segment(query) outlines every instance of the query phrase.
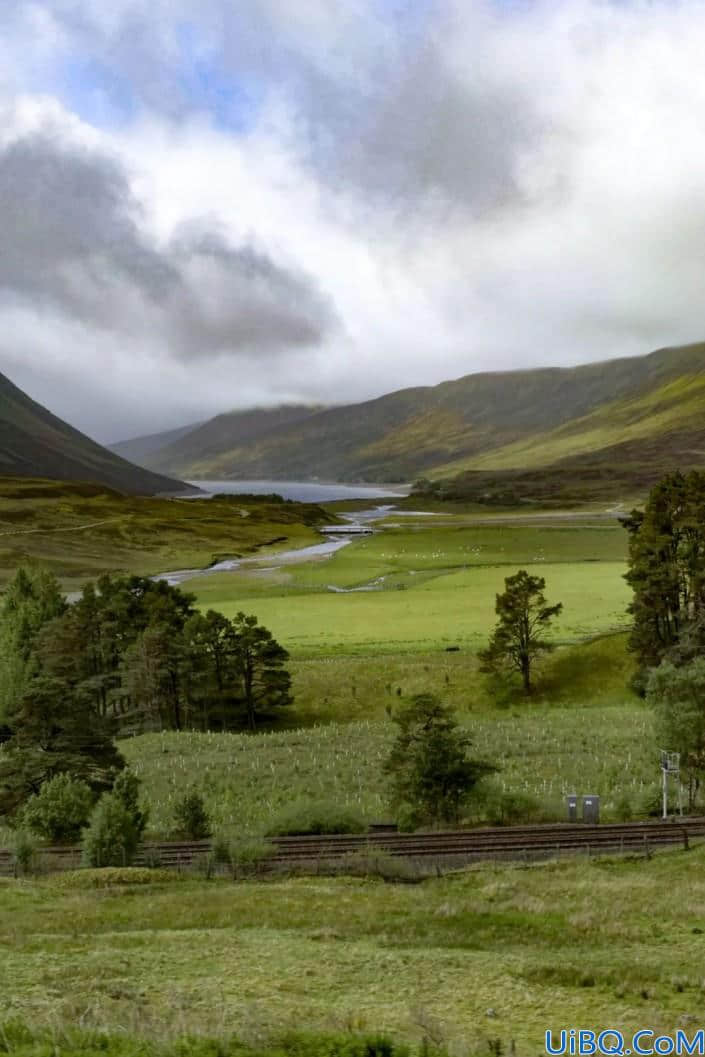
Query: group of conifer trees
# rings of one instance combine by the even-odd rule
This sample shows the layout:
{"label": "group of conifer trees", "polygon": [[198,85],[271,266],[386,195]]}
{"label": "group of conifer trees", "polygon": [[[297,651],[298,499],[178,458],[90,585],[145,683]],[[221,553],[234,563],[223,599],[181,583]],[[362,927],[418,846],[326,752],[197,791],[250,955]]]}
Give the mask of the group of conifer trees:
{"label": "group of conifer trees", "polygon": [[213,610],[203,614],[195,609],[194,597],[167,583],[136,576],[104,577],[86,586],[75,604],[67,603],[55,578],[45,571],[21,568],[4,593],[0,615],[0,812],[8,815],[55,774],[67,773],[86,781],[96,792],[109,788],[123,762],[113,740],[117,736],[156,730],[254,730],[261,719],[291,702],[288,654],[254,618],[241,613],[231,620]]}

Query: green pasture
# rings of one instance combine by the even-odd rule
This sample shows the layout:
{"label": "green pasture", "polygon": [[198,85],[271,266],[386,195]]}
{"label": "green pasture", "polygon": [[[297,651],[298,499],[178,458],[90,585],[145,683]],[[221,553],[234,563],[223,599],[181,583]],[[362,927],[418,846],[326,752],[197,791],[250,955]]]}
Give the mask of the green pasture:
{"label": "green pasture", "polygon": [[546,578],[548,600],[564,602],[564,612],[554,627],[555,640],[567,642],[626,626],[630,593],[624,581],[626,534],[617,521],[588,519],[478,523],[465,517],[402,519],[396,522],[391,514],[377,534],[353,542],[327,559],[279,567],[257,566],[193,580],[188,584],[202,608],[215,608],[230,616],[242,609],[255,614],[295,656],[330,653],[427,651],[454,644],[475,649],[485,642],[494,621],[494,598],[503,588],[505,577],[523,566]]}
{"label": "green pasture", "polygon": [[[219,577],[216,583],[201,581],[190,584],[202,608],[214,608],[231,617],[240,610],[254,613],[293,655],[358,652],[421,651],[452,645],[476,649],[485,643],[494,622],[494,596],[504,588],[504,579],[513,569],[495,566],[478,567],[428,578],[420,577],[418,583],[391,586],[368,592],[340,593],[316,591],[279,592],[277,581],[254,597],[238,589],[242,579]],[[546,593],[550,602],[563,601],[564,610],[551,632],[557,641],[575,641],[604,631],[627,627],[626,608],[631,595],[622,577],[626,567],[616,562],[540,564],[546,582]]]}
{"label": "green pasture", "polygon": [[528,867],[487,865],[413,886],[327,877],[251,882],[158,879],[154,884],[89,887],[82,876],[26,882],[0,882],[0,1021],[21,1018],[34,1026],[104,1028],[126,1037],[236,1036],[259,1043],[288,1029],[315,1031],[384,1031],[409,1042],[432,1036],[458,1054],[489,1052],[488,1040],[500,1040],[503,1052],[542,1053],[545,1030],[570,1026],[613,1027],[628,1033],[646,1025],[658,1033],[700,1024],[703,1004],[702,935],[705,924],[705,847],[667,852],[650,859],[573,860]]}

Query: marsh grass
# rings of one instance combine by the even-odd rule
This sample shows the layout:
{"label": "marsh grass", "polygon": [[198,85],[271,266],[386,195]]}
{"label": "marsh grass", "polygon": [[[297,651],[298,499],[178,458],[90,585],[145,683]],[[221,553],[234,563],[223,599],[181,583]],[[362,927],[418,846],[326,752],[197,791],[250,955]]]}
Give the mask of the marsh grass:
{"label": "marsh grass", "polygon": [[327,518],[321,508],[309,504],[267,503],[235,499],[187,500],[123,496],[95,486],[59,482],[4,479],[0,482],[0,582],[8,581],[20,563],[33,560],[49,567],[69,589],[105,572],[121,571],[145,575],[185,568],[203,568],[220,559],[250,553],[274,539],[294,547],[316,542],[318,535],[312,526]]}
{"label": "marsh grass", "polygon": [[571,860],[528,866],[485,865],[412,885],[370,877],[325,877],[262,881],[188,880],[93,888],[65,888],[56,880],[5,882],[1,887],[0,1020],[21,1017],[34,1024],[74,1025],[162,1039],[185,1033],[250,1038],[289,1030],[381,1032],[416,1043],[425,1035],[419,1021],[436,1025],[452,1052],[473,1053],[492,1038],[515,1039],[519,1053],[539,1052],[545,1029],[575,1023],[615,1026],[628,1032],[646,1023],[659,1031],[700,1019],[704,992],[701,952],[705,912],[705,846],[687,852],[669,851],[646,858]]}

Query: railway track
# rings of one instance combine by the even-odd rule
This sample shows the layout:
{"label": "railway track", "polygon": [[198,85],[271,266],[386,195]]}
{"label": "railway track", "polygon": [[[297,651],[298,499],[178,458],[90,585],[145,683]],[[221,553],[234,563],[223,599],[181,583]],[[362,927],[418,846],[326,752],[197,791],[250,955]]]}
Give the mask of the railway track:
{"label": "railway track", "polygon": [[[427,832],[404,834],[392,831],[380,831],[357,835],[281,837],[271,839],[272,853],[267,862],[274,866],[296,865],[305,867],[344,859],[348,855],[376,848],[390,855],[429,862],[461,864],[484,860],[545,858],[555,855],[575,853],[600,854],[643,850],[672,845],[687,846],[691,839],[705,838],[705,816],[665,822],[644,822],[592,825],[578,824],[559,824]],[[210,841],[156,842],[143,845],[136,859],[136,865],[157,865],[186,870],[205,858],[211,850]],[[80,865],[80,850],[76,847],[42,848],[39,854],[42,868],[49,872],[73,869]],[[0,850],[0,876],[13,876],[15,869],[12,852]]]}

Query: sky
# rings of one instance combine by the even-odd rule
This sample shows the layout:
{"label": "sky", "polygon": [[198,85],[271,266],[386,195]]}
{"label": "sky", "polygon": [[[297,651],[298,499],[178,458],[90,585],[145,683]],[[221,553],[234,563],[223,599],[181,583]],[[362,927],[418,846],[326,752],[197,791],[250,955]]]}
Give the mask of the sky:
{"label": "sky", "polygon": [[230,0],[2,0],[0,7],[0,371],[56,413],[104,443],[179,426],[231,409],[287,403],[347,403],[480,371],[602,360],[705,339],[705,0]]}

